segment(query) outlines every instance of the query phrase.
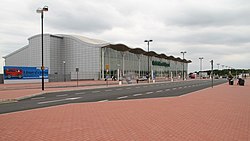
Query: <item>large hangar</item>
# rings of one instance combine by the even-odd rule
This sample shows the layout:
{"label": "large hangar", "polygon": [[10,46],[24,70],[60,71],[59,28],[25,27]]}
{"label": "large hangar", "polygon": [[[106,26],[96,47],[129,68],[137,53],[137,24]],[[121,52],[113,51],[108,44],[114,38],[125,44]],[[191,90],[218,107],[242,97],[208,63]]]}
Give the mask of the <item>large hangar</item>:
{"label": "large hangar", "polygon": [[[131,75],[134,77],[138,77],[145,76],[148,71],[148,56],[150,60],[149,64],[151,72],[153,72],[155,77],[178,77],[182,76],[183,67],[184,65],[184,74],[187,75],[188,64],[192,61],[169,56],[162,54],[158,54],[153,51],[147,52],[140,48],[131,48],[123,44],[112,44],[108,42],[76,35],[54,34],[44,34],[44,66],[49,69],[49,81],[66,81],[78,79],[103,79],[107,76],[116,76],[120,73],[120,77]],[[3,57],[5,60],[5,66],[20,66],[41,67],[41,34],[28,38],[28,42],[29,44]]]}

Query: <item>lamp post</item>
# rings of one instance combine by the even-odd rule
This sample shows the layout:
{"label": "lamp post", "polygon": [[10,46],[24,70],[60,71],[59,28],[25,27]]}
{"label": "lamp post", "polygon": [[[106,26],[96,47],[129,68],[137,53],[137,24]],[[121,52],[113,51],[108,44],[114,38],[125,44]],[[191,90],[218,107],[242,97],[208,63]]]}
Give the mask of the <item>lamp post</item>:
{"label": "lamp post", "polygon": [[[149,62],[149,53],[148,55],[148,84],[150,81],[150,75]],[[149,42],[153,42],[153,40],[146,40],[143,42],[147,42],[148,48],[148,54],[149,52]]]}
{"label": "lamp post", "polygon": [[65,76],[66,72],[65,74],[66,68],[65,70],[66,65],[66,61],[63,61],[64,72],[63,76],[64,74],[64,82],[66,82],[66,78]]}
{"label": "lamp post", "polygon": [[184,79],[184,54],[188,52],[185,51],[183,52],[179,52],[183,54],[183,71],[182,69],[183,81]]}
{"label": "lamp post", "polygon": [[211,74],[212,84],[212,89],[213,87],[213,74],[214,76],[213,71],[213,60],[209,61],[211,62],[211,72],[210,76]]}
{"label": "lamp post", "polygon": [[200,72],[199,75],[201,80],[201,78],[202,74],[201,76],[202,68],[202,59],[205,59],[202,57],[198,58],[200,59]]}
{"label": "lamp post", "polygon": [[41,68],[42,72],[42,90],[44,90],[44,71],[45,67],[44,67],[43,52],[43,19],[44,15],[43,17],[44,14],[43,13],[47,11],[48,11],[48,6],[44,6],[43,8],[39,8],[35,11],[38,13],[41,13],[41,38],[42,52],[41,50],[42,58],[42,64]]}

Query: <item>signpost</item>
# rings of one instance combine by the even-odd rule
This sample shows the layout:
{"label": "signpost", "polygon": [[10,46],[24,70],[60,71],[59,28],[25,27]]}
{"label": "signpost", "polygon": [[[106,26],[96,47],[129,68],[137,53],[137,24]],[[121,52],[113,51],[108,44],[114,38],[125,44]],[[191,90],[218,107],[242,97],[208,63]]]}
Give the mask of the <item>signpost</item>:
{"label": "signpost", "polygon": [[79,68],[76,68],[77,78],[77,88],[78,86],[78,76]]}

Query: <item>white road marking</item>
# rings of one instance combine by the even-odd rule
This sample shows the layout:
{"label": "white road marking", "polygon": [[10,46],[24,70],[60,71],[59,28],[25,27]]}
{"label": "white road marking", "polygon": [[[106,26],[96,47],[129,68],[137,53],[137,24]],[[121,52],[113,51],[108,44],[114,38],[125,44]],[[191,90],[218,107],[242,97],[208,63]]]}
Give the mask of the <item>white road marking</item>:
{"label": "white road marking", "polygon": [[127,96],[123,96],[121,97],[116,98],[118,99],[123,99],[129,97]]}
{"label": "white road marking", "polygon": [[182,87],[177,88],[180,89],[182,89]]}
{"label": "white road marking", "polygon": [[46,98],[44,97],[38,97],[34,98],[31,98],[31,100],[36,100]]}
{"label": "white road marking", "polygon": [[157,93],[162,92],[164,90],[159,90],[157,91],[155,92]]}
{"label": "white road marking", "polygon": [[130,88],[125,88],[128,89],[132,89]]}
{"label": "white road marking", "polygon": [[141,94],[135,94],[132,96],[139,96],[143,94]]}
{"label": "white road marking", "polygon": [[176,90],[178,88],[172,88],[172,90]]}
{"label": "white road marking", "polygon": [[97,101],[100,102],[108,102],[110,100],[100,100],[102,101]]}
{"label": "white road marking", "polygon": [[143,86],[145,88],[149,86]]}
{"label": "white road marking", "polygon": [[154,92],[148,92],[145,94],[152,94]]}
{"label": "white road marking", "polygon": [[187,86],[184,86],[184,88],[187,88]]}
{"label": "white road marking", "polygon": [[67,94],[64,94],[60,95],[56,95],[56,97],[61,97],[69,95]]}
{"label": "white road marking", "polygon": [[109,89],[110,90],[104,90],[108,92],[109,91],[113,91]]}
{"label": "white road marking", "polygon": [[165,91],[170,91],[170,89],[166,89]]}
{"label": "white road marking", "polygon": [[99,91],[92,91],[92,93],[97,93],[101,91]]}
{"label": "white road marking", "polygon": [[78,92],[80,93],[75,93],[76,95],[85,94],[85,92]]}
{"label": "white road marking", "polygon": [[141,88],[139,87],[134,87],[137,88]]}
{"label": "white road marking", "polygon": [[74,100],[82,98],[83,97],[75,97],[71,98],[61,99],[57,100],[47,101],[36,103],[39,104],[44,104],[57,102],[66,101]]}

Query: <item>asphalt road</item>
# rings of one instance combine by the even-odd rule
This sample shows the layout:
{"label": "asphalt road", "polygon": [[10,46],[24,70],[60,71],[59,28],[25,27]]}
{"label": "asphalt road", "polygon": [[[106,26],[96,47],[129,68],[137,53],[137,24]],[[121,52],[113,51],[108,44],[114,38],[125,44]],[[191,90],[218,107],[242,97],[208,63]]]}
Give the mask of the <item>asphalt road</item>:
{"label": "asphalt road", "polygon": [[[193,81],[170,82],[166,82],[146,84],[139,84],[117,87],[111,87],[96,89],[82,90],[62,92],[58,92],[46,94],[22,100],[12,103],[0,104],[0,114],[6,113],[26,110],[45,107],[60,105],[71,103],[94,102],[105,102],[117,100],[123,100],[136,99],[149,98],[166,97],[170,97],[183,95],[192,92],[206,88],[211,87],[211,80],[191,80]],[[225,83],[227,81],[224,79],[214,80],[214,85]]]}

